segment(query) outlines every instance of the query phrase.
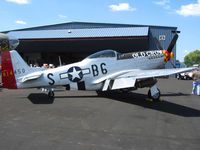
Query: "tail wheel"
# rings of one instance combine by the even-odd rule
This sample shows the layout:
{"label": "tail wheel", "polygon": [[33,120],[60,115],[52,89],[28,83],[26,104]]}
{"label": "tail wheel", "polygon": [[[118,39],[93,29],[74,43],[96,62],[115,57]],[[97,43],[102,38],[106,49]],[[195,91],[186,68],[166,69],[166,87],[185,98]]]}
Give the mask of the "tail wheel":
{"label": "tail wheel", "polygon": [[151,90],[149,88],[148,94],[148,98],[152,99],[154,101],[159,101],[160,100],[160,96],[161,94],[159,89],[157,87],[158,92],[157,93],[153,95],[151,94]]}
{"label": "tail wheel", "polygon": [[54,98],[54,91],[49,91],[48,94],[49,99],[50,98]]}

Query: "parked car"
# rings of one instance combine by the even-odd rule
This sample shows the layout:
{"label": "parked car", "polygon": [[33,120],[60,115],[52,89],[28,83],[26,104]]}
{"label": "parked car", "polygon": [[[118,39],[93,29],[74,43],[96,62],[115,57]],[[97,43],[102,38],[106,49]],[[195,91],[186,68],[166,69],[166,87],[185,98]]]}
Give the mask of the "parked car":
{"label": "parked car", "polygon": [[184,72],[186,73],[181,73],[176,75],[177,80],[178,79],[187,80],[192,80],[192,72]]}

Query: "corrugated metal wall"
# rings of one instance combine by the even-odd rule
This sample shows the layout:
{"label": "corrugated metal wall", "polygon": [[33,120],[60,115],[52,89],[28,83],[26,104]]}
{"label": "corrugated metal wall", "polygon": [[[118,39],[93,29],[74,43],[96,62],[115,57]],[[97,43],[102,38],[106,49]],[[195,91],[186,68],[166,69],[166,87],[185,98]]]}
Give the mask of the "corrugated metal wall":
{"label": "corrugated metal wall", "polygon": [[24,39],[54,39],[67,38],[67,39],[74,38],[72,39],[79,38],[99,38],[110,37],[112,38],[119,37],[123,38],[128,37],[139,37],[148,36],[148,34],[149,28],[147,27],[124,27],[122,28],[111,28],[85,29],[72,29],[66,30],[68,29],[60,30],[45,30],[27,31],[12,31],[7,34],[10,36],[15,37],[19,39],[19,40]]}
{"label": "corrugated metal wall", "polygon": [[[150,27],[149,30],[149,50],[151,50],[158,49],[157,45],[154,39],[155,38],[157,38],[158,39],[160,43],[163,48],[163,49],[167,49],[171,41],[174,36],[174,33],[171,31],[175,31],[178,29],[175,27]],[[173,51],[175,55],[173,59],[171,59],[172,63],[175,64],[176,56],[176,44],[173,50]],[[169,62],[166,64],[166,68],[171,68],[173,67]]]}

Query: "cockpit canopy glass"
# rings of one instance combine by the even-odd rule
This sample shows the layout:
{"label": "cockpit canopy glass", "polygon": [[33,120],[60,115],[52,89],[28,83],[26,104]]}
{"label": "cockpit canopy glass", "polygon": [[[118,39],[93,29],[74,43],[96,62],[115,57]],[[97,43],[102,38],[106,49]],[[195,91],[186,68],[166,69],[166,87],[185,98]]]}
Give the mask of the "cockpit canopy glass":
{"label": "cockpit canopy glass", "polygon": [[91,55],[86,58],[92,59],[97,58],[111,58],[116,57],[117,53],[116,51],[112,50],[105,50],[98,52]]}

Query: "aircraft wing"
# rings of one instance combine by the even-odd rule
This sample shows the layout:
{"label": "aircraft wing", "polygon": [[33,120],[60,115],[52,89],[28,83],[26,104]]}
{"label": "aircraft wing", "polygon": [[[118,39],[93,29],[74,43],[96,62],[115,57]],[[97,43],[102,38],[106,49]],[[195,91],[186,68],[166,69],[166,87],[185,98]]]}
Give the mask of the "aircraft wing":
{"label": "aircraft wing", "polygon": [[131,77],[135,77],[137,79],[143,79],[147,78],[158,77],[167,76],[179,73],[191,71],[191,70],[195,69],[195,67],[192,67],[188,68],[179,68],[163,69],[158,69],[144,70],[140,70],[129,72],[123,75],[119,76],[119,78],[128,77],[126,76]]}
{"label": "aircraft wing", "polygon": [[93,82],[96,83],[104,82],[103,89],[101,90],[105,91],[109,89],[113,90],[118,89],[128,88],[136,86],[135,85],[135,83],[137,79],[144,79],[158,77],[166,76],[179,73],[190,71],[196,68],[194,67],[190,67],[192,68],[181,68],[163,69],[159,69],[143,70],[137,69],[129,70],[121,72],[117,75],[116,73],[112,75],[106,76],[95,81]]}

